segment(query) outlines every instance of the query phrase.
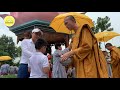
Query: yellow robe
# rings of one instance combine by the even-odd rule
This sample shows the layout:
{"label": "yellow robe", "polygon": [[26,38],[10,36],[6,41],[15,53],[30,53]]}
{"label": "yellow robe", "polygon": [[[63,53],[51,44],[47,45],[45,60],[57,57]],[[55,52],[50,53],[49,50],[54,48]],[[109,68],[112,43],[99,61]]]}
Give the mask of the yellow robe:
{"label": "yellow robe", "polygon": [[73,49],[71,50],[75,52],[75,56],[74,54],[73,59],[74,66],[76,70],[76,77],[79,78],[108,78],[107,64],[103,54],[101,50],[100,52],[100,49],[99,49],[97,41],[94,35],[91,31],[89,27],[84,27],[84,25],[81,25],[75,34],[73,38],[72,48]]}
{"label": "yellow robe", "polygon": [[113,78],[120,78],[120,49],[116,47],[113,47],[110,53],[111,53],[111,60],[112,68]]}

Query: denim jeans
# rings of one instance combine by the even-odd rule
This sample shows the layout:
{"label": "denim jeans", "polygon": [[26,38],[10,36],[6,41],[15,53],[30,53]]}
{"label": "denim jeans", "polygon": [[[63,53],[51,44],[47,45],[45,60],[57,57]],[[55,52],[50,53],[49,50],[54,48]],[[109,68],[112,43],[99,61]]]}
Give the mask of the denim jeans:
{"label": "denim jeans", "polygon": [[18,72],[17,78],[29,78],[30,77],[30,73],[28,71],[28,64],[20,64],[18,71]]}

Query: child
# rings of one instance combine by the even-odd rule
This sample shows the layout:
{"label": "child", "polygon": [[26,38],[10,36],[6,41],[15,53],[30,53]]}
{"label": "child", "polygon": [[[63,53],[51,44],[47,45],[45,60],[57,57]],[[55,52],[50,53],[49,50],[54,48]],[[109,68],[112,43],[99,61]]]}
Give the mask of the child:
{"label": "child", "polygon": [[[67,78],[67,75],[65,65],[63,65],[63,63],[61,61],[61,55],[64,53],[69,51],[70,47],[66,48],[63,50],[62,49],[61,45],[62,44],[59,43],[55,44],[55,49],[56,49],[54,53],[53,54],[53,63],[52,74],[52,78]],[[65,63],[64,62],[64,64],[65,64]]]}
{"label": "child", "polygon": [[30,73],[30,78],[48,78],[48,76],[50,68],[47,56],[44,55],[44,54],[46,51],[47,46],[47,42],[46,41],[42,39],[38,39],[36,43],[35,44],[36,52],[30,57],[28,65],[28,70]]}

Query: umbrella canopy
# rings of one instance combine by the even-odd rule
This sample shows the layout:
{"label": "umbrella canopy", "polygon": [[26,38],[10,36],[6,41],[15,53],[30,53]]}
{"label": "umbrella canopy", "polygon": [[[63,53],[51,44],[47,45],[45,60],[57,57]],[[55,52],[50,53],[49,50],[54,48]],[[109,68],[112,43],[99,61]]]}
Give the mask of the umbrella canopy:
{"label": "umbrella canopy", "polygon": [[9,56],[0,56],[0,61],[4,61],[11,60],[13,59]]}
{"label": "umbrella canopy", "polygon": [[116,36],[120,36],[120,34],[117,33],[112,31],[107,31],[103,32],[100,32],[96,34],[95,35],[98,41],[101,42],[106,42]]}
{"label": "umbrella canopy", "polygon": [[78,25],[82,24],[80,23],[87,24],[91,27],[95,26],[93,25],[95,24],[91,21],[93,20],[91,19],[87,16],[85,14],[81,14],[76,12],[68,12],[70,13],[61,14],[57,15],[52,21],[50,24],[50,28],[51,27],[57,32],[69,34],[73,34],[74,33],[73,29],[72,32],[66,28],[66,26],[64,24],[64,19],[65,17],[70,15],[74,16],[75,20],[76,18],[77,25]]}

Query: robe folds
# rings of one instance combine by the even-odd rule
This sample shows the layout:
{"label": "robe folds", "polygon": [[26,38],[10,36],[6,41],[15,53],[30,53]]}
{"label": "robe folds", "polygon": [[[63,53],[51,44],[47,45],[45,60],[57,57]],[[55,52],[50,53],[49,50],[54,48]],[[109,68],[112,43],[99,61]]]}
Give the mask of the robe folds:
{"label": "robe folds", "polygon": [[112,68],[113,78],[120,78],[120,52],[119,48],[115,47],[114,46],[110,52],[111,56],[111,60]]}
{"label": "robe folds", "polygon": [[72,52],[73,50],[75,54],[73,56],[73,64],[75,68],[76,72],[76,78],[108,78],[107,63],[101,50],[99,49],[97,40],[88,25],[84,25],[84,24],[80,26],[79,27],[79,28],[75,34],[74,35],[72,39]]}

